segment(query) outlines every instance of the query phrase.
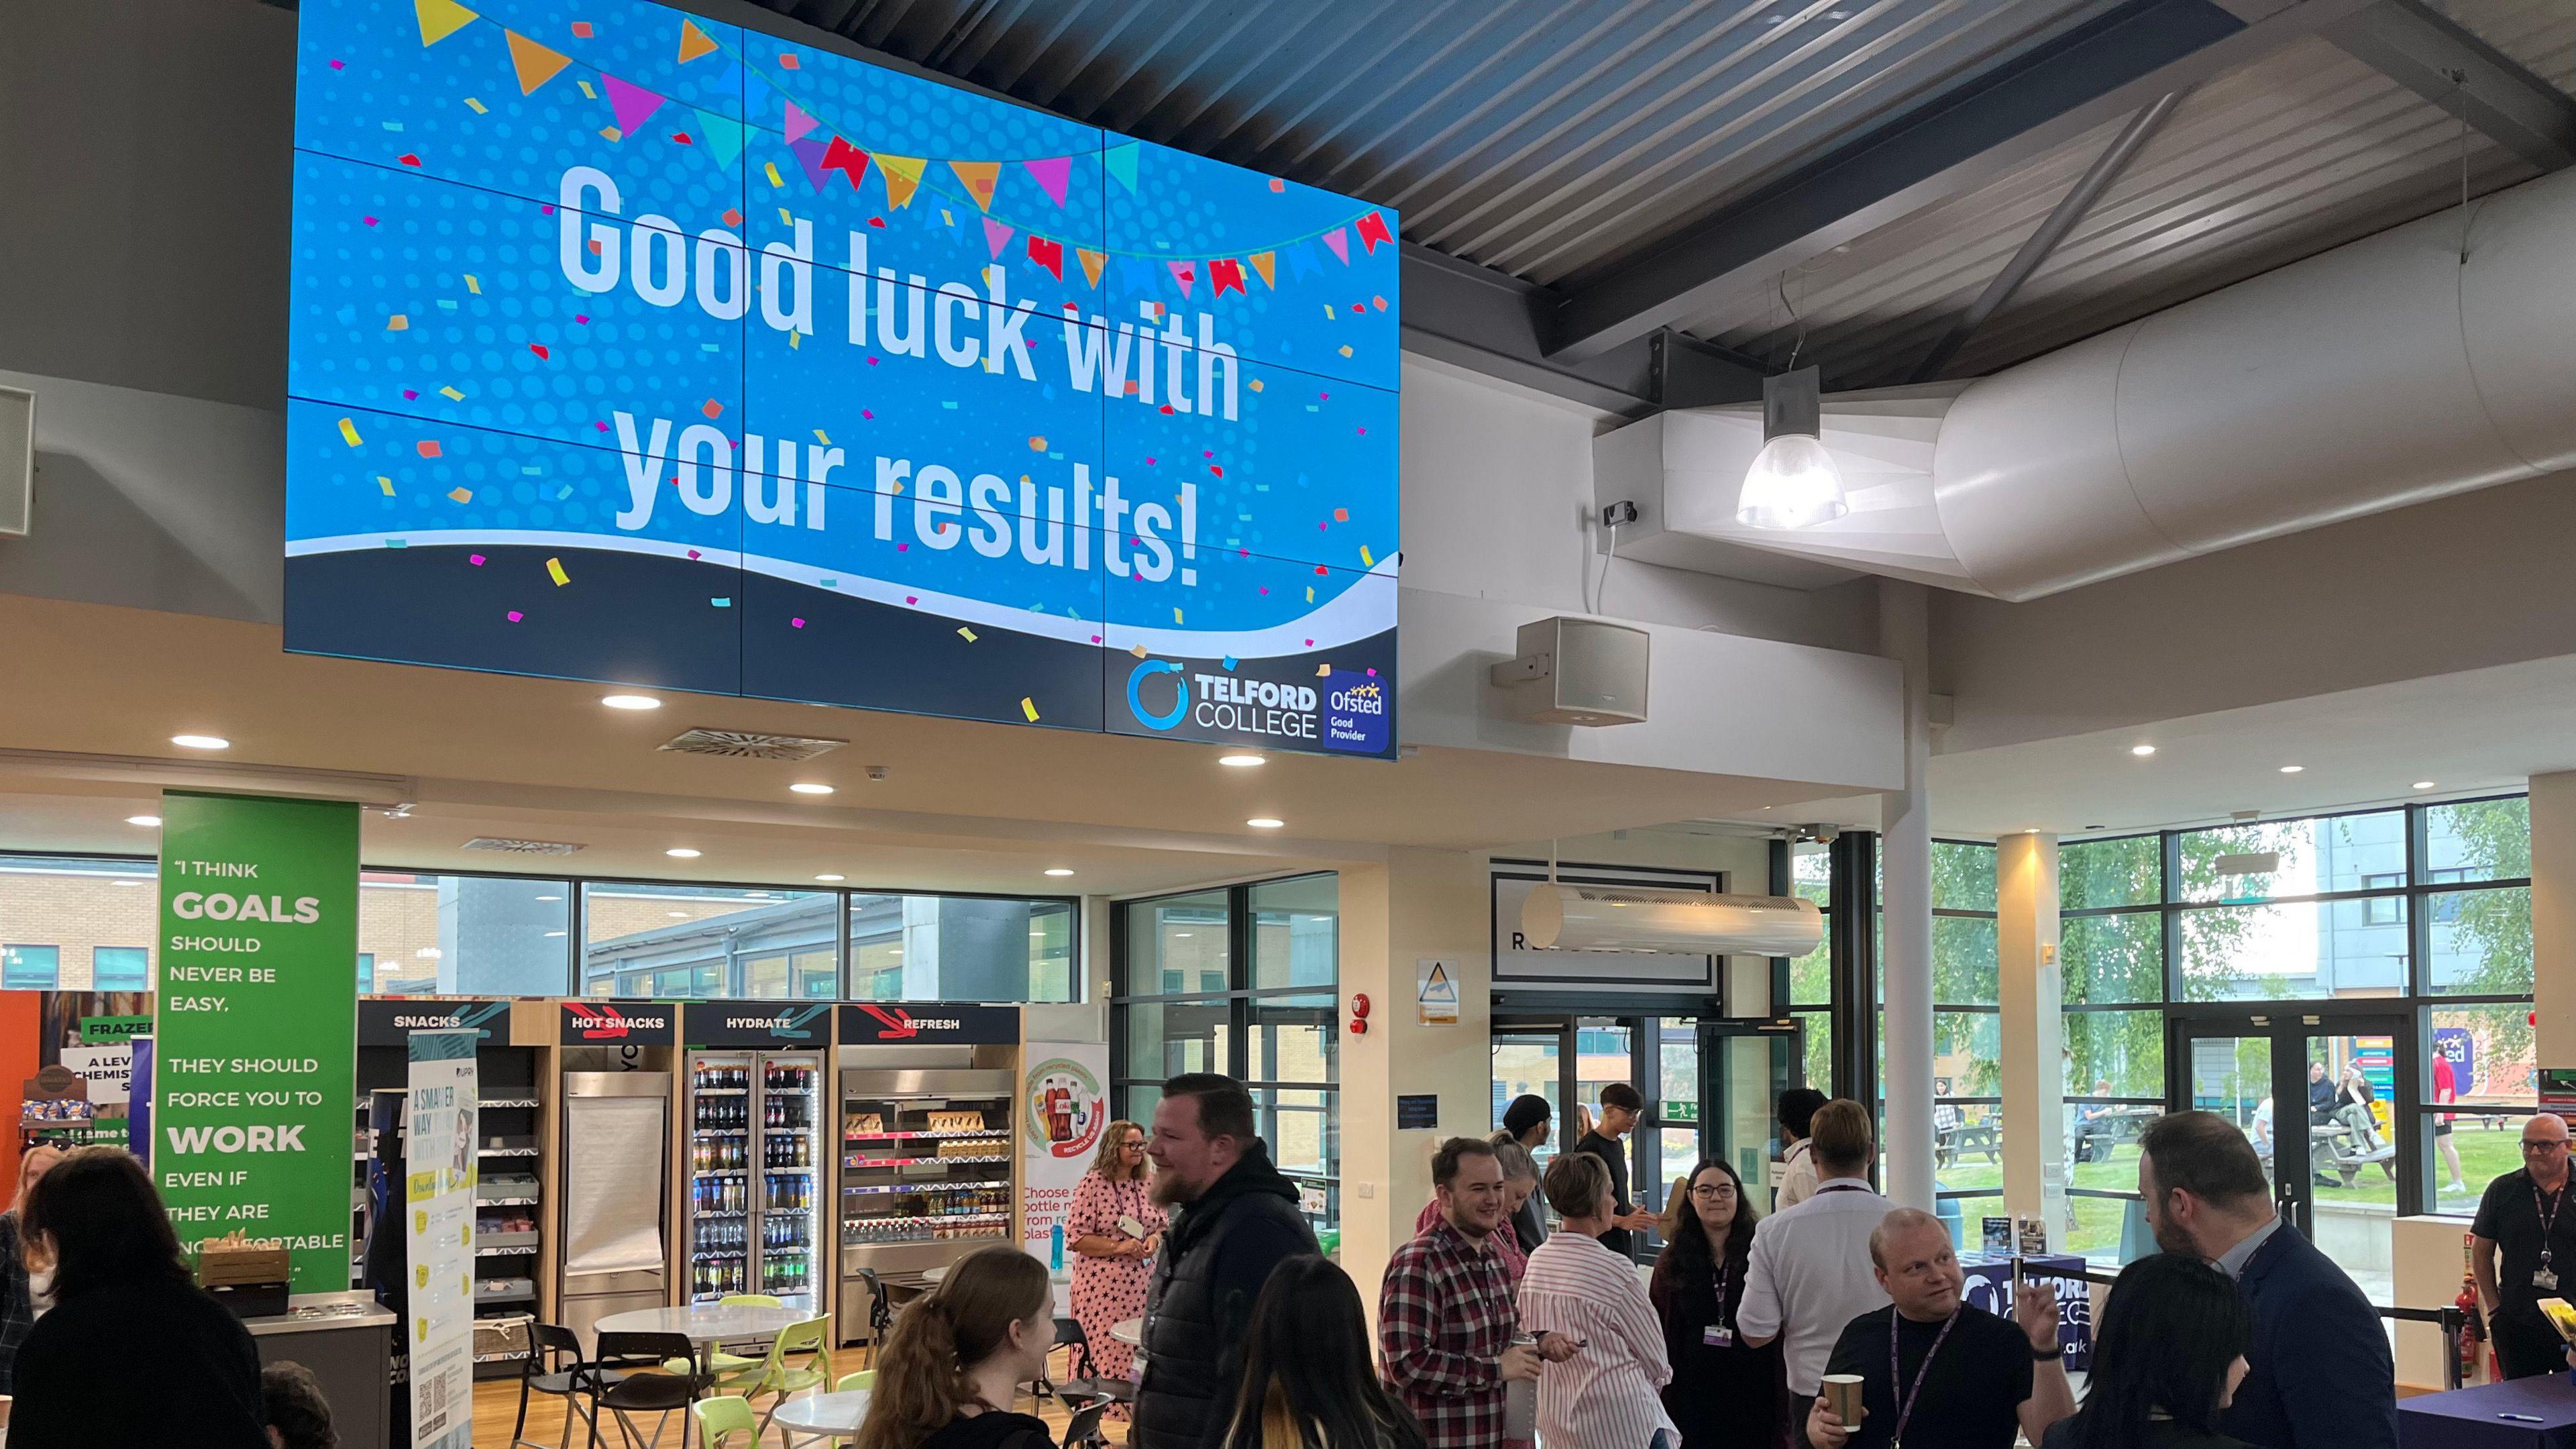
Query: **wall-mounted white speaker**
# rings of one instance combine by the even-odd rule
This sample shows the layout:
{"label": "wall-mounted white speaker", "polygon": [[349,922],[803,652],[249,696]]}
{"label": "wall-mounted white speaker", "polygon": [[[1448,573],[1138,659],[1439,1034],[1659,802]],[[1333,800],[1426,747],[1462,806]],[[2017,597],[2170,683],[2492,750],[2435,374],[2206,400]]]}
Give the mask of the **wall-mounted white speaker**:
{"label": "wall-mounted white speaker", "polygon": [[0,385],[0,535],[23,537],[30,531],[34,466],[33,455],[35,393]]}
{"label": "wall-mounted white speaker", "polygon": [[1646,721],[1651,637],[1645,630],[1591,619],[1559,616],[1519,626],[1514,659],[1493,665],[1488,675],[1494,685],[1506,689],[1516,717],[1535,722],[1597,727]]}

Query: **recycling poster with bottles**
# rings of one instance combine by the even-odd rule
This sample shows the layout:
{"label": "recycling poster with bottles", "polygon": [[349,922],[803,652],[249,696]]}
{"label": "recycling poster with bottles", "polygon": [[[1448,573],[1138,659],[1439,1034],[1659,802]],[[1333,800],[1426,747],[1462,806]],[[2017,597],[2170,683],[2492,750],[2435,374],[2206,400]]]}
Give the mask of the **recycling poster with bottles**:
{"label": "recycling poster with bottles", "polygon": [[183,1246],[192,1259],[203,1242],[239,1231],[248,1241],[281,1243],[289,1252],[292,1292],[346,1291],[350,1266],[349,1158],[353,1129],[358,812],[352,803],[171,792],[164,795],[160,889],[160,991],[156,1004],[153,1171]]}
{"label": "recycling poster with bottles", "polygon": [[415,1031],[409,1036],[408,1091],[405,1132],[407,1243],[412,1282],[406,1303],[413,1333],[408,1345],[413,1449],[471,1449],[473,1365],[473,1233],[478,1104],[477,1029]]}

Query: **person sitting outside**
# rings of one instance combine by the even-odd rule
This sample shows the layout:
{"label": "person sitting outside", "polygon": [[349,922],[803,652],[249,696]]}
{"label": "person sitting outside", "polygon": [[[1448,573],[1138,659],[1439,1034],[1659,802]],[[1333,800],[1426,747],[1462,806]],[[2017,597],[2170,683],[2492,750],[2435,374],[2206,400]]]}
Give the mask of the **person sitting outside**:
{"label": "person sitting outside", "polygon": [[1863,1381],[1863,1417],[1857,1425],[1844,1424],[1824,1397],[1812,1404],[1807,1423],[1807,1440],[1818,1449],[1882,1449],[1901,1444],[1927,1449],[2012,1449],[2017,1431],[2036,1444],[2075,1407],[2062,1362],[2057,1298],[2054,1287],[2025,1282],[2015,1294],[2013,1319],[2004,1318],[1964,1302],[1964,1280],[1947,1227],[1929,1213],[1901,1207],[1887,1214],[1870,1238],[1871,1260],[1890,1305],[1853,1318],[1834,1346],[1827,1373],[1859,1375]]}
{"label": "person sitting outside", "polygon": [[2166,1253],[2143,1257],[2122,1270],[2110,1291],[2094,1332],[2086,1398],[2077,1413],[2049,1428],[2039,1449],[2247,1449],[2218,1430],[2219,1420],[2246,1374],[2252,1324],[2240,1297],[2224,1275],[2191,1256]]}

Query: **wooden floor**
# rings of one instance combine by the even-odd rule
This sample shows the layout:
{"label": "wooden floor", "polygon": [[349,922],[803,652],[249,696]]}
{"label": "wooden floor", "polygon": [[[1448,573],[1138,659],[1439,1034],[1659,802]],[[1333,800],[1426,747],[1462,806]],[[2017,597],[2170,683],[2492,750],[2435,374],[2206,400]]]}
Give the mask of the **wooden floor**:
{"label": "wooden floor", "polygon": [[[479,1381],[475,1391],[473,1449],[508,1449],[519,1409],[520,1383],[514,1378]],[[564,1442],[566,1411],[563,1399],[537,1393],[530,1393],[525,1439],[550,1448]],[[697,1449],[686,1438],[687,1425],[675,1414],[661,1435],[661,1449]],[[1049,1401],[1039,1412],[1059,1433],[1067,1417]],[[586,1444],[587,1425],[576,1416],[572,1421],[571,1445],[578,1449]],[[601,1444],[622,1448],[613,1421],[602,1423]],[[1109,1439],[1123,1444],[1126,1426],[1118,1422],[1103,1425]],[[636,1426],[643,1435],[653,1433],[652,1416],[637,1416]],[[851,1352],[844,1373],[865,1366],[857,1352]],[[781,1446],[783,1431],[773,1428],[765,1444]],[[756,1407],[765,1411],[768,1399],[756,1400]],[[800,1446],[821,1442],[800,1438]]]}

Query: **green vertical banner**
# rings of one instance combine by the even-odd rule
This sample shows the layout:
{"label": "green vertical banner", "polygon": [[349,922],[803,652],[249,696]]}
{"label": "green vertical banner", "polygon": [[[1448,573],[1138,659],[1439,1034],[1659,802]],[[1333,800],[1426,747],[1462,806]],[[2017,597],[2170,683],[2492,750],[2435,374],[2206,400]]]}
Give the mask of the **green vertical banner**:
{"label": "green vertical banner", "polygon": [[346,1291],[350,1280],[350,1155],[354,1129],[355,979],[359,816],[353,803],[169,792],[164,795],[152,1168],[182,1243],[192,1256],[201,1242],[240,1230],[248,1240],[282,1242],[289,1251],[293,1292]]}

